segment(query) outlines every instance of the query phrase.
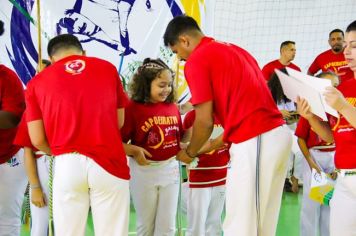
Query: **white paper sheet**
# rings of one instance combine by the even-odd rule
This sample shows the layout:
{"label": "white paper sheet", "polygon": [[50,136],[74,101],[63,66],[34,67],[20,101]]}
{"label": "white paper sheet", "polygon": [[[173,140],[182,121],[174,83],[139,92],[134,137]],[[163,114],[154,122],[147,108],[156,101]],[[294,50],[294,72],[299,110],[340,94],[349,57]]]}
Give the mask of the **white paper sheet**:
{"label": "white paper sheet", "polygon": [[315,89],[321,94],[321,98],[324,108],[325,112],[326,112],[333,116],[338,118],[339,116],[338,112],[331,107],[326,103],[325,98],[322,94],[326,89],[326,87],[332,87],[332,82],[328,79],[323,79],[308,75],[302,73],[293,69],[286,67],[286,69],[289,75],[290,76],[304,82],[308,84]]}
{"label": "white paper sheet", "polygon": [[299,79],[290,76],[278,70],[274,70],[279,78],[285,95],[290,99],[296,102],[298,96],[306,99],[311,107],[311,112],[321,118],[322,120],[327,121],[327,117],[325,111],[322,101],[320,92],[315,89],[308,84]]}

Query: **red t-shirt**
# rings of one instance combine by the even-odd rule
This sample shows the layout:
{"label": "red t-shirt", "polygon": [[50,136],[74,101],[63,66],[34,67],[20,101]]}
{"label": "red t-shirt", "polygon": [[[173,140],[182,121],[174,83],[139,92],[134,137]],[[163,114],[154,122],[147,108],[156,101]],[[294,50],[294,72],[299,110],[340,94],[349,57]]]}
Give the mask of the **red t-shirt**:
{"label": "red t-shirt", "polygon": [[112,175],[125,179],[129,179],[129,170],[121,139],[116,109],[125,107],[128,101],[115,67],[108,62],[101,59],[75,55],[67,57],[55,63],[39,74],[29,82],[26,93],[26,118],[27,122],[38,120],[43,120],[46,134],[51,150],[54,155],[77,152],[91,158]]}
{"label": "red t-shirt", "polygon": [[[341,169],[356,169],[356,130],[341,114],[337,124],[333,126],[333,131],[335,142],[336,147],[335,158],[335,164],[336,168]],[[356,79],[351,79],[346,81],[342,84],[338,88],[342,93],[349,103],[356,107]]]}
{"label": "red t-shirt", "polygon": [[[193,183],[204,182],[214,182],[210,184],[201,184],[203,185],[195,184],[190,184],[189,187],[192,188],[201,188],[218,186],[225,185],[226,181],[227,169],[227,165],[229,161],[230,157],[229,152],[229,146],[227,145],[212,152],[204,154],[198,156],[199,160],[196,168],[209,167],[224,167],[220,169],[210,169],[206,170],[192,169],[189,170],[189,182]],[[188,129],[193,126],[195,118],[195,111],[193,110],[186,114],[183,124],[183,129]],[[214,122],[214,132],[223,132],[222,126],[215,117]]]}
{"label": "red t-shirt", "polygon": [[[340,76],[340,82],[342,83],[345,81],[353,78],[353,74],[352,70],[348,67],[343,67],[348,65],[347,61],[346,61],[343,53],[339,53],[337,54],[333,53],[331,49],[330,49],[326,51],[317,56],[309,68],[308,71],[309,74],[316,74],[320,69],[324,72],[330,71],[336,73],[346,73]],[[344,68],[339,68],[342,67]]]}
{"label": "red t-shirt", "polygon": [[291,63],[288,65],[283,65],[279,60],[276,60],[272,61],[267,64],[262,68],[262,72],[264,77],[266,81],[268,81],[270,80],[272,75],[275,73],[274,69],[279,69],[279,70],[283,68],[288,67],[294,69],[298,71],[301,71],[301,69],[297,66],[295,64]]}
{"label": "red t-shirt", "polygon": [[146,149],[153,156],[148,160],[159,161],[166,160],[176,155],[180,149],[179,145],[181,137],[183,133],[182,124],[178,108],[176,104],[170,103],[139,103],[131,101],[125,111],[125,121],[124,126],[121,130],[124,142],[131,140],[131,143]]}
{"label": "red t-shirt", "polygon": [[[14,140],[13,143],[18,146],[23,147],[27,147],[32,149],[34,153],[35,152],[39,150],[33,146],[30,139],[29,135],[28,128],[26,120],[26,113],[25,111],[20,122],[18,126],[18,129]],[[38,158],[42,156],[43,155],[35,155],[36,158]]]}
{"label": "red t-shirt", "polygon": [[[300,117],[295,133],[296,136],[305,140],[306,144],[309,149],[316,146],[328,146],[333,144],[331,144],[326,142],[319,137],[312,129],[309,123],[305,118],[301,117]],[[333,151],[334,149],[332,148],[330,149],[326,149],[329,151]]]}
{"label": "red t-shirt", "polygon": [[[14,114],[20,118],[25,108],[24,96],[23,91],[23,87],[21,82],[17,75],[11,70],[3,65],[0,65],[0,111],[10,112]],[[17,130],[17,126],[16,128],[4,129],[0,129],[0,164],[4,163],[10,159],[13,155],[17,153],[20,148],[19,146],[13,145],[13,140],[15,137]]]}
{"label": "red t-shirt", "polygon": [[255,59],[245,50],[234,45],[217,41],[212,38],[204,37],[198,46],[197,46],[188,59],[185,66],[185,74],[192,96],[191,100],[194,105],[210,101],[214,101],[214,112],[224,128],[224,142],[239,143],[250,139],[284,124],[281,113],[278,110],[273,100],[262,73]]}

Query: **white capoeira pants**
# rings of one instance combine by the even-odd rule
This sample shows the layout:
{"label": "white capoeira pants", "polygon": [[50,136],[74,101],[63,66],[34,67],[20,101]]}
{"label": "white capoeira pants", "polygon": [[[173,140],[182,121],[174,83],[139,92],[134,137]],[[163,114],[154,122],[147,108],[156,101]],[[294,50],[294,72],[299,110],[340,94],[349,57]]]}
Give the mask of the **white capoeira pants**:
{"label": "white capoeira pants", "polygon": [[222,236],[222,222],[221,218],[225,203],[225,185],[220,186],[211,187],[203,188],[189,188],[188,193],[187,223],[187,230],[185,236]]}
{"label": "white capoeira pants", "polygon": [[[256,171],[257,164],[256,162],[258,137],[253,138],[241,143],[233,144],[230,149],[231,163],[231,167],[228,171],[226,185],[226,216],[223,224],[224,236],[275,236],[283,189],[292,142],[292,136],[289,130],[286,126],[280,126],[261,135],[260,156],[259,170]],[[257,180],[256,175],[259,171],[259,191],[257,191]]]}
{"label": "white capoeira pants", "polygon": [[[317,202],[310,199],[309,194],[310,194],[311,174],[311,170],[307,162],[304,157],[303,164],[303,194],[301,211],[300,216],[300,236],[317,236],[319,231],[321,236],[329,236],[329,222],[330,208],[329,206],[321,205]],[[323,172],[330,173],[334,171],[334,152],[322,152],[317,150],[309,149],[311,155],[314,160]]]}
{"label": "white capoeira pants", "polygon": [[298,143],[298,138],[292,132],[293,136],[293,139],[290,157],[288,165],[287,177],[289,178],[289,177],[293,176],[299,180],[302,180],[303,176],[303,161],[304,157],[303,154],[300,149]]}
{"label": "white capoeira pants", "polygon": [[[30,205],[31,209],[31,236],[47,235],[48,230],[49,216],[49,210],[48,206],[49,200],[49,171],[50,157],[44,155],[37,159],[36,158],[37,171],[42,190],[45,195],[46,203],[45,207],[38,207],[31,203]],[[31,199],[31,194],[30,197]]]}
{"label": "white capoeira pants", "polygon": [[136,213],[136,222],[137,236],[174,236],[176,231],[176,219],[179,190],[179,169],[178,162],[174,159],[165,162],[160,165],[150,166],[139,166],[134,159],[130,158],[130,168],[131,172],[130,189]]}
{"label": "white capoeira pants", "polygon": [[[344,176],[341,174],[339,174],[336,183],[333,197],[330,202],[330,209],[331,207],[330,216],[330,236],[356,236],[356,175],[350,175]],[[353,170],[356,171],[356,169]]]}
{"label": "white capoeira pants", "polygon": [[55,157],[55,167],[53,185],[53,217],[54,221],[55,235],[66,236],[84,236],[86,227],[89,206],[91,206],[95,235],[128,235],[129,207],[130,203],[129,190],[129,181],[113,176],[105,170],[90,158],[80,154],[71,153],[60,155]]}
{"label": "white capoeira pants", "polygon": [[0,236],[19,236],[21,227],[21,212],[24,195],[28,181],[26,176],[23,159],[24,157],[23,149],[20,149],[9,161],[0,165]]}

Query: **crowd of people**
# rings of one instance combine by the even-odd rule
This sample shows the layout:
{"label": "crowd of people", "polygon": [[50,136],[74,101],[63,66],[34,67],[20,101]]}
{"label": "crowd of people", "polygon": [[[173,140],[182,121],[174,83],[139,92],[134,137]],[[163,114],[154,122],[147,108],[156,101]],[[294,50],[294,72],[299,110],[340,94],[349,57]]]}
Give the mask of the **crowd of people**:
{"label": "crowd of people", "polygon": [[[174,88],[174,73],[166,63],[159,59],[146,58],[133,75],[128,91],[124,91],[116,67],[104,60],[87,56],[78,38],[70,34],[58,35],[50,40],[47,49],[50,63],[41,63],[38,72],[28,84],[25,93],[17,75],[4,65],[0,66],[0,236],[20,236],[22,200],[28,182],[30,191],[32,220],[31,235],[43,236],[50,230],[49,208],[53,209],[54,234],[62,236],[84,236],[89,209],[92,215],[95,235],[128,235],[130,197],[136,210],[136,231],[139,236],[175,235],[177,226],[182,227],[176,219],[181,212],[182,164],[186,165],[188,178],[187,209],[187,236],[221,235],[230,236],[275,235],[285,179],[290,177],[294,192],[298,192],[299,180],[303,178],[303,197],[300,230],[302,236],[329,235],[353,236],[356,231],[356,160],[353,156],[356,148],[356,20],[348,26],[345,33],[337,28],[329,33],[329,42],[331,49],[317,56],[307,72],[312,75],[321,70],[320,78],[330,79],[334,86],[328,87],[323,95],[327,103],[340,114],[339,119],[328,115],[328,121],[323,121],[313,114],[307,100],[301,97],[294,102],[286,97],[274,70],[289,67],[300,71],[299,67],[292,63],[296,52],[296,43],[292,41],[281,42],[280,58],[269,63],[261,69],[253,56],[241,47],[205,36],[192,16],[181,15],[170,20],[163,37],[164,43],[181,60],[186,60],[184,72],[191,94],[191,110],[182,116],[177,105]],[[311,170],[330,174],[336,181],[334,194],[329,206],[322,206],[309,198]],[[225,208],[225,219],[220,220]]]}

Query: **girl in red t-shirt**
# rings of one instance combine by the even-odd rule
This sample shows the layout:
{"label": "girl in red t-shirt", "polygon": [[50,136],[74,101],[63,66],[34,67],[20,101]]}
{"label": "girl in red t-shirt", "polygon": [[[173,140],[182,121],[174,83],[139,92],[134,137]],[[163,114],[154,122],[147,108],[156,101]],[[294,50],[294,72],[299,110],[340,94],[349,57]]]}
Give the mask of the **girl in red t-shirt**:
{"label": "girl in red t-shirt", "polygon": [[131,146],[137,150],[130,160],[130,168],[131,172],[130,189],[134,205],[137,215],[137,235],[175,235],[177,206],[178,202],[179,188],[179,167],[175,157],[180,149],[179,145],[182,134],[182,125],[178,107],[174,102],[173,79],[173,73],[165,63],[159,59],[153,60],[147,57],[134,75],[130,87],[131,101],[125,111],[125,119],[124,126],[121,130],[122,136],[124,141],[131,141]]}

